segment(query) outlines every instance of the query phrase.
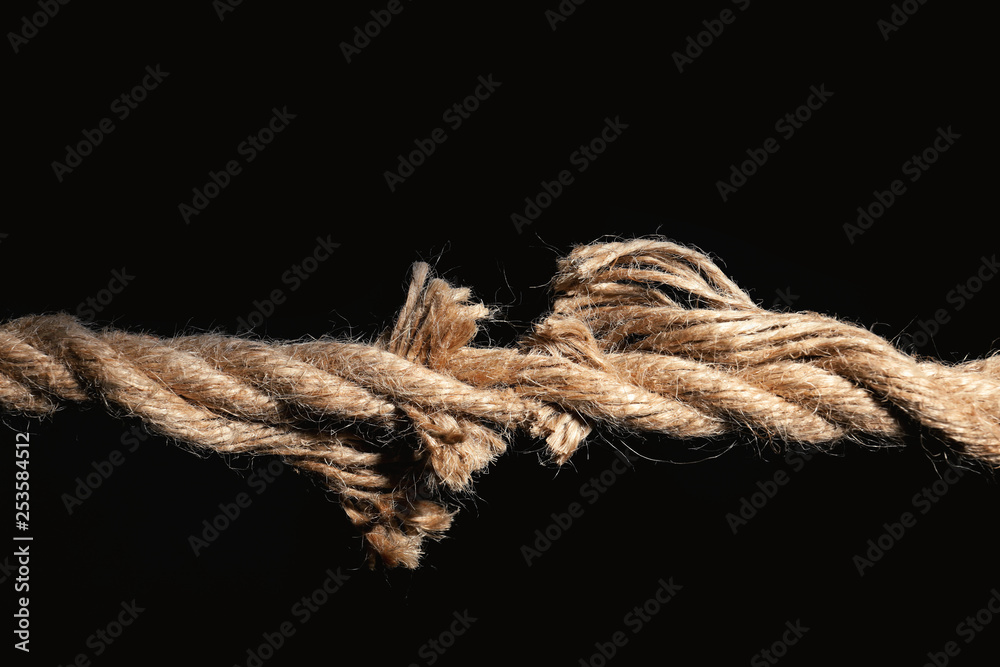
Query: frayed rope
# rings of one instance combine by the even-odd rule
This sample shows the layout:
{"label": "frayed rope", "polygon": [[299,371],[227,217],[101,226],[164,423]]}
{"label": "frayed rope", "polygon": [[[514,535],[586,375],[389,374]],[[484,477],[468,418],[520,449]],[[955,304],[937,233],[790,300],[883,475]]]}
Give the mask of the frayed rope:
{"label": "frayed rope", "polygon": [[468,491],[473,477],[505,451],[511,431],[543,438],[553,461],[565,464],[593,427],[660,433],[673,438],[706,438],[745,433],[766,442],[819,446],[846,440],[900,443],[907,429],[922,428],[961,455],[1000,466],[1000,355],[953,365],[912,357],[864,328],[811,312],[784,313],[761,309],[704,254],[661,239],[581,245],[558,263],[553,311],[513,348],[470,346],[489,309],[470,300],[470,291],[431,277],[427,264],[415,263],[407,298],[395,324],[372,344],[324,339],[302,342],[270,343],[214,334],[164,338],[109,329],[95,331],[66,314],[21,317],[0,326],[0,407],[31,416],[51,415],[64,402],[100,401],[115,414],[140,418],[150,430],[200,450],[229,454],[276,455],[300,471],[317,474],[337,495],[350,520],[365,536],[370,565],[417,567],[423,538],[441,538],[454,516],[442,499],[442,491]]}

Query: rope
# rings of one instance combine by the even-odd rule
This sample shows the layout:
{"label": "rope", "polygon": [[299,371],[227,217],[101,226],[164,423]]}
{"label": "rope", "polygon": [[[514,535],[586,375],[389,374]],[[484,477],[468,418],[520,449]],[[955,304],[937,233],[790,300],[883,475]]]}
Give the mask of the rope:
{"label": "rope", "polygon": [[320,476],[364,536],[370,565],[417,567],[423,538],[441,538],[453,519],[441,492],[468,491],[474,476],[504,452],[514,431],[544,439],[552,460],[563,465],[595,426],[685,439],[747,434],[766,442],[821,446],[845,440],[900,444],[905,434],[921,427],[961,455],[1000,465],[1000,355],[953,365],[909,355],[864,328],[813,312],[775,312],[761,309],[703,253],[659,239],[580,245],[558,263],[553,310],[513,348],[472,346],[480,322],[492,314],[483,304],[470,301],[470,291],[432,277],[427,263],[414,264],[407,298],[394,326],[371,344],[330,339],[271,343],[216,334],[187,335],[168,339],[112,329],[94,330],[66,314],[27,316],[0,325],[0,407],[30,416],[49,416],[65,402],[99,401],[115,415],[141,418],[151,430],[201,452],[279,456],[298,470]]}

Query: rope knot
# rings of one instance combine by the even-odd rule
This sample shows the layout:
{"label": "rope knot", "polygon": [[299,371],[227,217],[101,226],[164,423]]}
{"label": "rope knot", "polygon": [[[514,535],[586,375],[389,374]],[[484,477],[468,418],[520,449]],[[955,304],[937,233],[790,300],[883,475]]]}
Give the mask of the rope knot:
{"label": "rope knot", "polygon": [[[414,264],[407,297],[392,330],[384,333],[378,344],[394,354],[443,374],[448,374],[449,359],[472,341],[478,330],[478,320],[490,317],[490,311],[481,303],[470,303],[470,289],[455,288],[443,279],[429,277],[430,267],[424,262]],[[505,441],[493,431],[475,420],[407,404],[404,409],[418,435],[420,448],[418,456],[429,464],[432,472],[431,487],[438,483],[453,491],[467,490],[471,484],[473,474],[487,466],[506,449]]]}

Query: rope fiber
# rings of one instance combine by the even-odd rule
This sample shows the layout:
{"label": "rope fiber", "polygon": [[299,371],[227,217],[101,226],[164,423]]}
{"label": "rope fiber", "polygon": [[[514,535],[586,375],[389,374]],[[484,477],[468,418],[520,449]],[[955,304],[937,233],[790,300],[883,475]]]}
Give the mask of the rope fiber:
{"label": "rope fiber", "polygon": [[513,347],[473,347],[472,340],[491,310],[471,300],[470,291],[432,277],[427,263],[414,263],[407,297],[394,325],[370,344],[326,338],[291,342],[265,342],[213,333],[165,338],[111,329],[96,330],[65,314],[26,316],[0,325],[0,406],[7,411],[44,418],[68,402],[100,402],[115,415],[140,418],[150,430],[196,449],[223,454],[275,455],[300,471],[317,475],[337,496],[348,517],[364,536],[370,565],[418,567],[424,538],[440,539],[453,521],[443,493],[469,491],[473,478],[507,449],[507,440],[517,431],[543,440],[553,462],[566,463],[593,428],[656,433],[679,439],[748,435],[765,442],[819,447],[842,441],[902,444],[903,436],[921,428],[960,455],[1000,466],[1000,355],[954,364],[914,357],[864,328],[813,312],[778,312],[761,309],[703,253],[671,242],[647,239],[579,246],[558,262],[552,311]]}

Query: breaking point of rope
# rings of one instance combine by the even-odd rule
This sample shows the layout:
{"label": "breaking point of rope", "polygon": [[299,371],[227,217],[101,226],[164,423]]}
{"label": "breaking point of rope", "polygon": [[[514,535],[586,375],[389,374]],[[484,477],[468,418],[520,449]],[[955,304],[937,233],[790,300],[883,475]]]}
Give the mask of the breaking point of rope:
{"label": "breaking point of rope", "polygon": [[702,252],[659,239],[580,245],[558,263],[552,310],[513,347],[477,347],[471,343],[490,309],[470,299],[470,291],[431,276],[428,264],[415,263],[406,300],[393,326],[370,344],[326,338],[306,341],[268,342],[211,333],[165,338],[111,329],[95,330],[66,314],[27,316],[0,325],[0,407],[34,417],[51,414],[66,402],[99,401],[118,416],[140,418],[150,430],[201,452],[277,456],[301,471],[319,476],[364,536],[370,565],[417,567],[425,538],[441,538],[454,518],[444,495],[469,490],[474,476],[504,452],[514,431],[542,439],[553,462],[565,464],[594,427],[684,439],[745,435],[769,443],[818,447],[845,440],[899,444],[908,432],[932,436],[960,455],[1000,466],[1000,355],[954,364],[916,358],[866,329],[814,312],[776,312],[760,308]]}

